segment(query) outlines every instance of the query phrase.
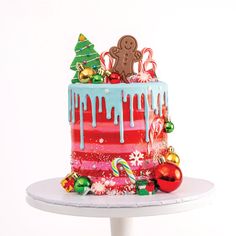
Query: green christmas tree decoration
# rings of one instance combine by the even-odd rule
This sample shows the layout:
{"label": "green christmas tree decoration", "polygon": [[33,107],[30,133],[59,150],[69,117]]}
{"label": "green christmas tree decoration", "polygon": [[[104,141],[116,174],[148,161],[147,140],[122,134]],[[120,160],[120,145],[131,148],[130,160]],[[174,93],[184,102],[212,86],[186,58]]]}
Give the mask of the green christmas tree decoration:
{"label": "green christmas tree decoration", "polygon": [[100,60],[100,56],[97,51],[94,50],[94,44],[93,44],[82,34],[80,34],[78,40],[77,45],[76,43],[75,49],[76,55],[70,67],[72,70],[76,71],[74,78],[72,81],[72,83],[74,83],[78,82],[78,74],[77,65],[81,63],[85,68],[88,67],[93,69],[96,71],[101,67]]}

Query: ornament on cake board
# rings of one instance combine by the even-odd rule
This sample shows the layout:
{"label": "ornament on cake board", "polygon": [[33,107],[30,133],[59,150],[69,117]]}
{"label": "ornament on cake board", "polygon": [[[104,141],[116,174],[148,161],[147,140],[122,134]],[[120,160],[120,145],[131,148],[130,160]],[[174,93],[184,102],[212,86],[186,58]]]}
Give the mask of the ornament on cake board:
{"label": "ornament on cake board", "polygon": [[180,168],[176,165],[170,162],[166,162],[165,158],[162,156],[158,159],[159,163],[155,168],[155,176],[158,186],[159,189],[163,192],[167,192],[167,193],[171,192],[175,190],[181,185],[182,181],[182,172]]}
{"label": "ornament on cake board", "polygon": [[80,176],[75,182],[74,187],[74,191],[81,195],[85,195],[90,191],[91,183],[90,179],[88,177],[84,176]]}
{"label": "ornament on cake board", "polygon": [[[90,68],[90,70],[98,70],[101,66],[99,58],[101,57],[99,55],[96,50],[95,52],[94,45],[82,34],[80,34],[78,40],[77,45],[76,43],[75,49],[76,55],[70,67],[72,70],[76,71],[74,78],[72,81],[72,83],[80,82],[78,80],[79,76],[79,72],[81,72],[81,70],[78,70],[77,64],[81,64],[85,67],[83,68]],[[83,78],[81,79],[84,79],[83,74],[82,76]]]}

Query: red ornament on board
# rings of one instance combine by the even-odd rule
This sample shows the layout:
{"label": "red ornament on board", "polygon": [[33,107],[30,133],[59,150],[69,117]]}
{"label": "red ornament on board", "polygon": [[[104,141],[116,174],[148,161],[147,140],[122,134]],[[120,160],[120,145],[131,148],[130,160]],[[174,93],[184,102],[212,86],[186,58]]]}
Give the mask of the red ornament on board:
{"label": "red ornament on board", "polygon": [[113,73],[110,74],[109,79],[111,84],[114,84],[122,82],[121,81],[121,75],[118,73],[113,72]]}
{"label": "red ornament on board", "polygon": [[165,161],[164,157],[161,157],[159,160],[159,164],[155,169],[155,174],[156,180],[160,190],[164,192],[171,192],[175,190],[181,185],[182,181],[182,172],[180,168],[176,165],[172,163],[166,162]]}

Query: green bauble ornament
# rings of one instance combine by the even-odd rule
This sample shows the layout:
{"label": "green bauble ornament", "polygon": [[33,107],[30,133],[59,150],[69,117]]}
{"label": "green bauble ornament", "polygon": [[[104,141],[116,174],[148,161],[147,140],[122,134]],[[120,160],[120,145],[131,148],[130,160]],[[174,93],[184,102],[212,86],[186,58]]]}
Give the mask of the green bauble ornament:
{"label": "green bauble ornament", "polygon": [[82,176],[78,178],[75,182],[74,187],[74,191],[82,195],[84,195],[88,193],[90,189],[91,185],[91,183],[90,179],[84,176]]}
{"label": "green bauble ornament", "polygon": [[92,76],[92,83],[95,84],[99,84],[104,82],[104,77],[103,79],[102,75],[98,74],[96,74]]}
{"label": "green bauble ornament", "polygon": [[166,123],[165,121],[164,128],[164,129],[166,133],[170,133],[174,131],[174,125],[171,121],[167,121]]}

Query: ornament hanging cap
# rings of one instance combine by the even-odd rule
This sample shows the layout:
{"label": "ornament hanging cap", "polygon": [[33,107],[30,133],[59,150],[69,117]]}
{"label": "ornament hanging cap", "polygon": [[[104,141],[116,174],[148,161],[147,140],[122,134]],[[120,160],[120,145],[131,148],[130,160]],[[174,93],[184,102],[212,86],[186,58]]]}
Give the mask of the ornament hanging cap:
{"label": "ornament hanging cap", "polygon": [[77,72],[78,70],[79,72],[85,69],[82,63],[77,62],[76,65]]}
{"label": "ornament hanging cap", "polygon": [[164,156],[160,156],[158,159],[159,164],[162,164],[166,162],[166,161]]}
{"label": "ornament hanging cap", "polygon": [[169,152],[174,152],[175,150],[173,146],[169,146],[168,149]]}

